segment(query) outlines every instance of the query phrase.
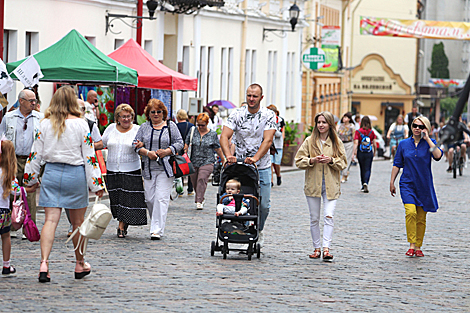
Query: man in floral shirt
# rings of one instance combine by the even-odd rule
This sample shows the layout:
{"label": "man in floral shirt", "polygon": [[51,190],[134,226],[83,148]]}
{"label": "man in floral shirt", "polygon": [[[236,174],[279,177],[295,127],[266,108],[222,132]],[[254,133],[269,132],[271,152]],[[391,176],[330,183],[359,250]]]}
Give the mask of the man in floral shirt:
{"label": "man in floral shirt", "polygon": [[[228,162],[233,163],[240,159],[244,159],[246,164],[256,164],[258,169],[260,180],[260,192],[261,199],[260,208],[259,243],[262,247],[264,241],[263,231],[266,219],[269,214],[270,202],[271,180],[271,162],[269,153],[269,149],[273,141],[273,137],[276,129],[275,115],[273,111],[260,106],[260,103],[263,98],[263,91],[261,86],[257,84],[252,84],[247,88],[246,99],[248,105],[235,110],[230,115],[223,129],[220,140],[222,150]],[[229,139],[233,136],[232,142],[235,144],[235,157],[231,154],[229,146]]]}

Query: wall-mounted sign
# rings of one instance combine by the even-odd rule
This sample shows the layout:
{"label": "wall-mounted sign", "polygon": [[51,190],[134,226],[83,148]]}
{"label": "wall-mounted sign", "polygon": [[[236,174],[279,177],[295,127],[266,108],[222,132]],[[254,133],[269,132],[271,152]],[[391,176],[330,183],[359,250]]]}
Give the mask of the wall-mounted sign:
{"label": "wall-mounted sign", "polygon": [[308,68],[313,70],[317,70],[323,67],[325,63],[325,53],[322,49],[314,47],[310,48],[310,49],[308,54],[304,54],[302,58],[302,61],[304,65]]}
{"label": "wall-mounted sign", "polygon": [[331,48],[326,48],[322,46],[322,50],[324,51],[325,55],[325,62],[322,68],[318,69],[318,71],[327,72],[333,72],[338,71],[338,67],[339,67],[338,63],[339,57],[339,47]]}
{"label": "wall-mounted sign", "polygon": [[322,48],[335,48],[341,45],[341,30],[340,26],[323,26],[321,32],[321,38]]}

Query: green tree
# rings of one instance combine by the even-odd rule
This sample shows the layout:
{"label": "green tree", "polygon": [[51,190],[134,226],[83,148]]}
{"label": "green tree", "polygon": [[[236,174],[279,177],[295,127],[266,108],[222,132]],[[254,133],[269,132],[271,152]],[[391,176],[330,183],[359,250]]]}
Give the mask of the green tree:
{"label": "green tree", "polygon": [[438,44],[434,44],[432,54],[431,63],[431,67],[427,69],[431,75],[431,78],[450,78],[449,73],[448,66],[449,62],[444,49],[444,45],[442,42]]}

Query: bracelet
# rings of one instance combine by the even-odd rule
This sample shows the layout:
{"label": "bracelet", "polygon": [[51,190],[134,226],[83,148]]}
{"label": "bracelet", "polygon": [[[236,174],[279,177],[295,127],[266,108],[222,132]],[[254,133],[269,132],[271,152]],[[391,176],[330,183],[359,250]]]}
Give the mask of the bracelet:
{"label": "bracelet", "polygon": [[149,150],[147,150],[147,158],[149,154]]}

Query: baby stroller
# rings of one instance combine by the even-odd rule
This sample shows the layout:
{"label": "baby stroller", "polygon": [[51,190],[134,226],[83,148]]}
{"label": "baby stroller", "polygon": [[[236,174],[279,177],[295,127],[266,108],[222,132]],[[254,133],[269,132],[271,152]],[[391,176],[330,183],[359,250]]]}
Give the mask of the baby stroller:
{"label": "baby stroller", "polygon": [[[227,181],[234,178],[241,182],[240,194],[232,195],[235,201],[235,211],[238,212],[241,207],[243,198],[251,200],[247,215],[236,216],[232,214],[225,214],[216,217],[217,240],[211,242],[211,256],[214,256],[215,251],[221,251],[225,260],[230,251],[241,251],[246,253],[250,261],[254,253],[260,259],[261,248],[257,242],[259,234],[259,216],[260,190],[259,175],[256,166],[247,164],[242,161],[227,166],[222,169],[217,197],[217,204],[223,202],[221,196],[225,190],[225,185]],[[247,249],[241,249],[229,248],[229,243],[238,244],[247,244]]]}

